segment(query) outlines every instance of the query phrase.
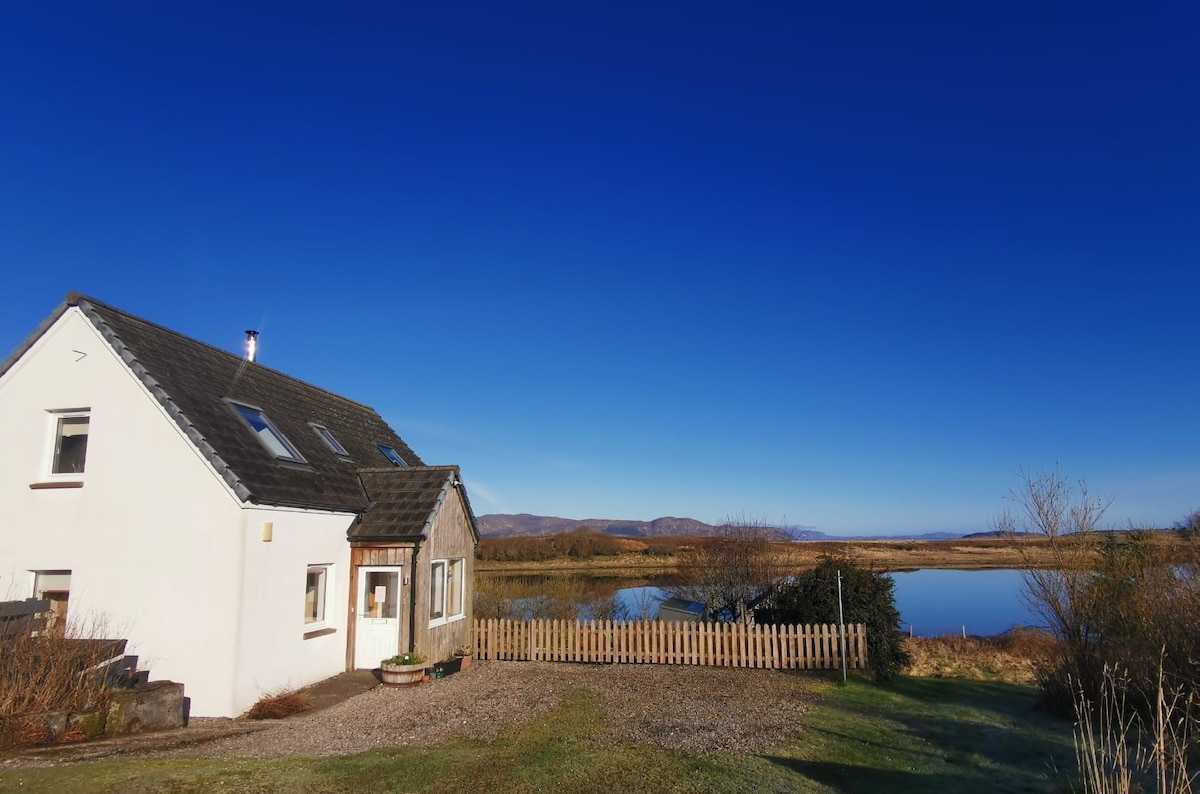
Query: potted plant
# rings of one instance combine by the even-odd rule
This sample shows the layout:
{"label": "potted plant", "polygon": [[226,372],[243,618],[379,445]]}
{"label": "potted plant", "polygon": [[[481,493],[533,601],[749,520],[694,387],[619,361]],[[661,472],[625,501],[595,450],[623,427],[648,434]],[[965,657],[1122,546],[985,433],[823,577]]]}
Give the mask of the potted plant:
{"label": "potted plant", "polygon": [[460,671],[468,669],[471,663],[473,653],[473,649],[468,646],[464,646],[455,650],[454,655],[458,661],[458,670]]}
{"label": "potted plant", "polygon": [[409,651],[381,661],[381,676],[384,684],[394,686],[411,686],[421,683],[425,675],[427,660],[417,652]]}

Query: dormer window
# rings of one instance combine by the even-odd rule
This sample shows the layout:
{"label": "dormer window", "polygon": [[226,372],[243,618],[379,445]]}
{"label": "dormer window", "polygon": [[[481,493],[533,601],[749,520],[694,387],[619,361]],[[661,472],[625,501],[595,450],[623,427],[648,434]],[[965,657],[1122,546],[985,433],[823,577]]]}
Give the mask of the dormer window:
{"label": "dormer window", "polygon": [[328,447],[332,451],[336,454],[343,457],[351,457],[347,451],[326,427],[310,422],[309,425]]}
{"label": "dormer window", "polygon": [[232,406],[249,427],[265,448],[277,459],[304,464],[305,460],[295,448],[267,417],[262,410],[254,407],[230,401]]}
{"label": "dormer window", "polygon": [[381,444],[377,444],[377,447],[388,460],[398,467],[406,467],[408,464],[392,447]]}

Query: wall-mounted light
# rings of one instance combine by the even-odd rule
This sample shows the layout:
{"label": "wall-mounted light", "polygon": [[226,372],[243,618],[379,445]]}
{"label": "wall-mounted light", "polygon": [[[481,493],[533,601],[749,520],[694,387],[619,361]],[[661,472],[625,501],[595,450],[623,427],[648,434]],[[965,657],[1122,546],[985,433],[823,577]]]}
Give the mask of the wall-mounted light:
{"label": "wall-mounted light", "polygon": [[271,542],[273,535],[273,522],[263,522],[261,528],[261,538],[263,542]]}

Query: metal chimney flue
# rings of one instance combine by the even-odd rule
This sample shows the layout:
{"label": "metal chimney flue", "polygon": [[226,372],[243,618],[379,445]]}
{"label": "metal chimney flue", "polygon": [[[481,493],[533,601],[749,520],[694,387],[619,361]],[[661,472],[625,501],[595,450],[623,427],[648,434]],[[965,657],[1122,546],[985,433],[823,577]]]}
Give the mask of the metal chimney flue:
{"label": "metal chimney flue", "polygon": [[253,330],[246,330],[246,360],[251,363],[255,362],[257,353],[259,331]]}

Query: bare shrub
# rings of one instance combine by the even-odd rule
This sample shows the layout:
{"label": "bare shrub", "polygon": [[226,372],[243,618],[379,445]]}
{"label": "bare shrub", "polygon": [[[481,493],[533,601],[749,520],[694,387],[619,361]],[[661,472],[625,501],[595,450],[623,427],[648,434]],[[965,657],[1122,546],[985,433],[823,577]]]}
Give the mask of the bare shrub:
{"label": "bare shrub", "polygon": [[268,719],[281,719],[309,711],[313,708],[312,701],[306,696],[293,690],[282,690],[266,694],[256,702],[246,714],[248,718],[257,720]]}
{"label": "bare shrub", "polygon": [[[1099,700],[1107,668],[1120,668],[1130,683],[1125,696],[1132,708],[1152,710],[1158,677],[1164,677],[1170,689],[1190,696],[1200,690],[1196,667],[1200,657],[1200,541],[1193,533],[1173,532],[1174,544],[1157,543],[1155,533],[1134,528],[1121,532],[1101,531],[1099,523],[1111,501],[1092,496],[1083,483],[1074,484],[1057,471],[1035,475],[1024,471],[1021,487],[1011,495],[1017,511],[1004,513],[996,524],[1025,560],[1023,596],[1031,610],[1041,617],[1060,643],[1057,653],[1038,669],[1038,685],[1050,709],[1070,713],[1080,689],[1089,700]],[[1033,553],[1027,541],[1031,536],[1042,540],[1042,550]],[[1048,548],[1050,561],[1043,560]]]}
{"label": "bare shrub", "polygon": [[105,675],[105,665],[117,651],[114,642],[100,639],[111,635],[106,618],[81,621],[69,620],[62,630],[35,636],[20,634],[0,640],[0,716],[37,714],[64,711],[80,712],[103,708],[111,697],[111,683]]}
{"label": "bare shrub", "polygon": [[652,620],[657,618],[659,608],[662,603],[662,598],[654,594],[652,588],[646,587],[634,589],[629,612],[624,618],[632,620]]}
{"label": "bare shrub", "polygon": [[606,620],[615,621],[628,619],[627,611],[615,593],[605,594],[587,593],[580,607],[580,617],[584,620],[604,621]]}
{"label": "bare shrub", "polygon": [[772,548],[771,541],[780,535],[781,530],[756,517],[743,515],[727,517],[715,537],[699,539],[679,552],[679,583],[665,589],[669,596],[704,604],[706,620],[753,623],[753,609],[758,602],[766,598],[793,566],[788,554]]}

